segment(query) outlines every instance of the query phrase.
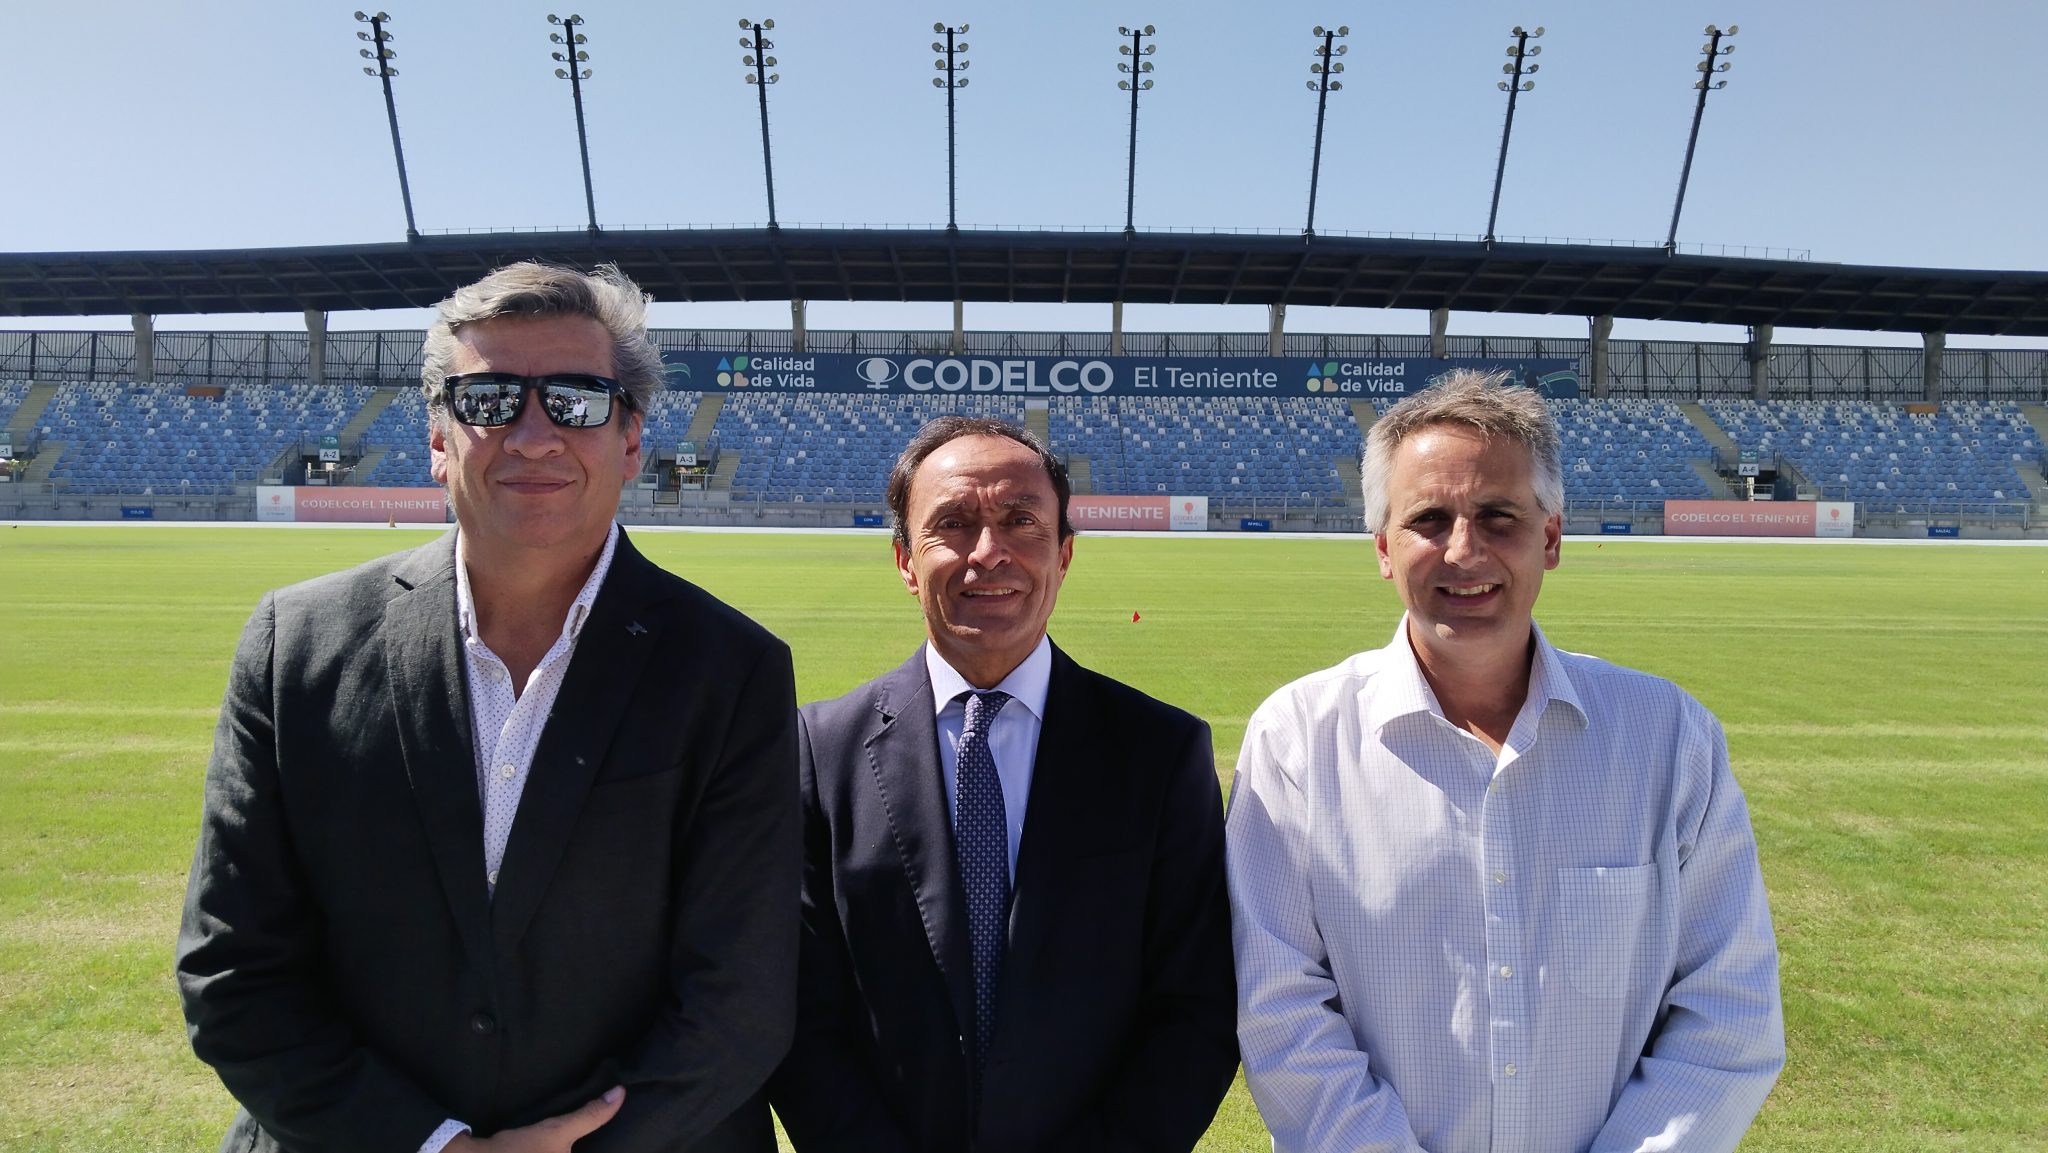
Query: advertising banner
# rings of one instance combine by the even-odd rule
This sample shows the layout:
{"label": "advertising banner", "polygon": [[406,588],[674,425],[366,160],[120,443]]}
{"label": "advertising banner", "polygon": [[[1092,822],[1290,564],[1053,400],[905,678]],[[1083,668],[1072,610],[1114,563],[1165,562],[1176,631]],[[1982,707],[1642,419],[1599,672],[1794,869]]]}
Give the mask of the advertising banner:
{"label": "advertising banner", "polygon": [[1691,501],[1669,500],[1664,503],[1664,532],[1670,535],[1780,536],[1799,537],[1853,537],[1853,502],[1796,502]]}
{"label": "advertising banner", "polygon": [[260,522],[290,522],[295,520],[295,501],[297,488],[293,486],[266,486],[257,487],[256,519]]}
{"label": "advertising banner", "polygon": [[1521,359],[1166,357],[952,356],[944,353],[875,355],[820,353],[746,354],[672,351],[664,353],[668,388],[725,394],[750,392],[871,393],[900,395],[1133,396],[1332,396],[1346,398],[1400,397],[1421,389],[1446,372],[1459,368],[1507,373],[1509,383],[1533,387],[1546,396],[1569,398],[1578,396],[1577,361],[1563,358]]}
{"label": "advertising banner", "polygon": [[1854,504],[1850,502],[1816,502],[1816,536],[1845,538],[1854,536]]}
{"label": "advertising banner", "polygon": [[363,488],[349,487],[312,489],[292,486],[258,486],[257,515],[258,521],[443,523],[446,519],[446,492],[440,488]]}
{"label": "advertising banner", "polygon": [[1069,518],[1077,529],[1137,531],[1202,531],[1207,529],[1207,496],[1075,496],[1070,499]]}

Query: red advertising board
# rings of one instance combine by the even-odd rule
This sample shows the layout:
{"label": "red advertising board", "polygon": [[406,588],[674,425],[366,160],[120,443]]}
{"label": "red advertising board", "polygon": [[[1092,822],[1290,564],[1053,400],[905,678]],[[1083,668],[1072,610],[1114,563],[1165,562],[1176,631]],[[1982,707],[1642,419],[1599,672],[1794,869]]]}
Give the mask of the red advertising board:
{"label": "red advertising board", "polygon": [[1075,496],[1070,499],[1069,518],[1077,529],[1090,530],[1158,531],[1206,531],[1208,527],[1208,497],[1186,495],[1148,496]]}
{"label": "red advertising board", "polygon": [[446,492],[440,488],[333,488],[299,487],[294,494],[294,519],[300,522],[384,521],[442,523],[446,520]]}
{"label": "red advertising board", "polygon": [[1664,503],[1664,532],[1669,535],[1782,536],[1796,537],[1849,536],[1853,525],[1853,505],[1849,503],[1793,501],[1766,502],[1671,500]]}
{"label": "red advertising board", "polygon": [[1072,496],[1069,505],[1069,517],[1074,526],[1079,530],[1169,531],[1171,527],[1171,498],[1167,496]]}

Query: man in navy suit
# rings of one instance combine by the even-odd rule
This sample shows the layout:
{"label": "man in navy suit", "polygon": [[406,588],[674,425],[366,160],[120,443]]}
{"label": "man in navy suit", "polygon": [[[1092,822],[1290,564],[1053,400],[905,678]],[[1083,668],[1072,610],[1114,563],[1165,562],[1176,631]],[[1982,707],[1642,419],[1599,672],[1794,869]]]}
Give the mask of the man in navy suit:
{"label": "man in navy suit", "polygon": [[802,709],[798,738],[805,847],[797,1041],[770,1085],[771,1101],[800,1151],[1189,1150],[1203,1134],[1232,1079],[1237,1057],[1220,794],[1205,722],[1078,665],[1048,641],[1045,629],[1073,552],[1065,468],[1028,432],[997,422],[950,415],[925,426],[898,459],[888,485],[899,574],[924,611],[928,640],[904,665],[840,698]]}

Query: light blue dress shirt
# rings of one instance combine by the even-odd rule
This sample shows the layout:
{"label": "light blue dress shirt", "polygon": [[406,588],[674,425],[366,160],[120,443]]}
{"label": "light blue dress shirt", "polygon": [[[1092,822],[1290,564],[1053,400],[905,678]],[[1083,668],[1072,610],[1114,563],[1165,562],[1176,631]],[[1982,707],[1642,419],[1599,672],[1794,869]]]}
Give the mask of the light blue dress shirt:
{"label": "light blue dress shirt", "polygon": [[[1034,651],[995,687],[1012,698],[995,717],[988,738],[1003,793],[1008,839],[1008,865],[1013,882],[1040,733],[1048,694],[1051,660],[1049,639],[1042,636]],[[956,773],[959,744],[965,721],[964,703],[955,699],[959,694],[977,690],[927,643],[924,649],[928,674],[932,683],[944,788],[950,818],[956,807]]]}
{"label": "light blue dress shirt", "polygon": [[1528,695],[1500,752],[1447,721],[1408,647],[1405,618],[1390,645],[1282,687],[1249,721],[1226,825],[1245,1078],[1280,1151],[1484,1153],[1734,1149],[1785,1060],[1776,949],[1746,804],[1731,773],[1721,728],[1704,707],[1667,681],[1552,647],[1538,629]]}

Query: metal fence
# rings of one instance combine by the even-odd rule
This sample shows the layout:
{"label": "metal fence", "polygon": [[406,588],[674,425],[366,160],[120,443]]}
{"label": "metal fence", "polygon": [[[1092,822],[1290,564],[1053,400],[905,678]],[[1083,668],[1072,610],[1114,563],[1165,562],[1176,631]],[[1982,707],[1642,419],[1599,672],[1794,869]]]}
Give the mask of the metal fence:
{"label": "metal fence", "polygon": [[[1904,401],[1923,397],[1922,353],[1914,348],[1778,345],[1769,351],[1766,371],[1772,399]],[[1749,346],[1739,343],[1613,340],[1608,347],[1609,394],[1616,397],[1693,398],[1751,396],[1752,368]],[[158,382],[199,384],[288,383],[310,376],[309,338],[305,332],[158,332],[154,338],[154,376]],[[130,380],[138,375],[133,332],[0,331],[0,379],[45,381]],[[2048,349],[1951,349],[1940,366],[1943,396],[1953,399],[2048,401]],[[325,377],[330,384],[391,384],[417,381],[423,331],[331,331],[325,338]],[[969,332],[962,334],[962,353],[979,356],[1107,356],[1112,336],[1106,332]],[[1203,357],[1267,356],[1266,333],[1125,333],[1121,341],[1124,355]],[[943,355],[952,349],[952,332],[842,330],[807,333],[808,352]],[[1286,333],[1282,354],[1301,357],[1429,357],[1427,336]],[[1447,337],[1444,350],[1453,358],[1571,358],[1590,382],[1588,339],[1459,336]],[[776,353],[793,351],[789,329],[713,330],[659,329],[652,334],[662,350]]]}

